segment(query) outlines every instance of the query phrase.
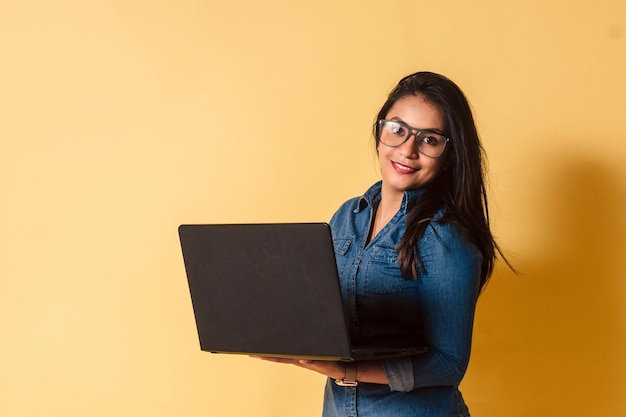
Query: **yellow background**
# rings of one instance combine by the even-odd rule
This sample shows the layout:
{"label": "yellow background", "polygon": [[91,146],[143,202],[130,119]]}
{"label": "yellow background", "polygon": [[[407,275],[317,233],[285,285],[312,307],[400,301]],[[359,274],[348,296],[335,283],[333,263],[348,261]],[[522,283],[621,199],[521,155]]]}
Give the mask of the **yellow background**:
{"label": "yellow background", "polygon": [[500,264],[478,307],[473,356],[462,388],[474,416],[588,416],[619,417],[626,415],[626,303],[626,245],[626,120],[626,2],[616,0],[502,1],[268,1],[0,0],[0,331],[0,416],[319,416],[324,378],[293,367],[266,363],[240,356],[214,356],[199,351],[176,229],[180,222],[326,221],[343,200],[361,193],[379,177],[369,127],[388,90],[403,76],[418,69],[440,72],[455,80],[470,98],[490,161],[492,221],[495,234],[522,275],[517,277]]}

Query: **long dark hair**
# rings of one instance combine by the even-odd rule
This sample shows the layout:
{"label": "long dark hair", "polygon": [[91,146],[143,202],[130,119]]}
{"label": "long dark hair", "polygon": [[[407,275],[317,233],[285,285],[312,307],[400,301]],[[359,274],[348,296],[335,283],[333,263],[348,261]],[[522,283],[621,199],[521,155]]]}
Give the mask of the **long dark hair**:
{"label": "long dark hair", "polygon": [[373,131],[377,147],[379,142],[378,120],[384,119],[394,103],[405,96],[420,96],[440,110],[444,118],[444,133],[450,138],[450,142],[441,158],[445,158],[443,170],[425,189],[420,198],[412,206],[406,220],[406,231],[397,248],[401,271],[405,278],[416,279],[423,268],[418,247],[418,242],[437,212],[443,209],[443,216],[436,221],[443,223],[453,223],[466,233],[482,254],[481,290],[487,282],[493,271],[496,255],[500,251],[490,231],[488,205],[485,184],[485,154],[479,138],[470,106],[464,94],[456,84],[444,76],[429,72],[420,72],[405,76],[389,94],[375,121]]}

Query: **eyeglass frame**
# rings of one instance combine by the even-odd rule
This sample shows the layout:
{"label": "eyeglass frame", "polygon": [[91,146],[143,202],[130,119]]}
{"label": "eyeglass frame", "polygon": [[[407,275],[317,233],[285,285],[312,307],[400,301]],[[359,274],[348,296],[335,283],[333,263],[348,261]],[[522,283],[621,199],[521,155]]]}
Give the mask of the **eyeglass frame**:
{"label": "eyeglass frame", "polygon": [[[415,128],[409,125],[404,122],[397,120],[384,119],[380,119],[377,123],[378,128],[376,134],[377,132],[377,141],[389,147],[396,148],[406,143],[413,135],[418,140],[418,135],[422,133],[422,132],[433,133],[443,137],[445,140],[443,147],[440,154],[436,156],[427,155],[421,150],[419,146],[416,146],[417,151],[423,155],[430,158],[438,158],[442,156],[447,146],[451,139],[443,134],[437,131],[430,129],[421,129]],[[382,130],[382,125],[387,122],[397,123],[404,126],[408,129],[408,133],[403,141],[397,145],[389,145],[382,141],[380,138]]]}

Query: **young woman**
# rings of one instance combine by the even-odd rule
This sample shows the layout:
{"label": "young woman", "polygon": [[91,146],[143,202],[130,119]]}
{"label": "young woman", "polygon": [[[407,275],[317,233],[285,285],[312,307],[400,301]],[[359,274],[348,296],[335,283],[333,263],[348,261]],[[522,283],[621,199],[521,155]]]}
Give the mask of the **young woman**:
{"label": "young woman", "polygon": [[351,363],[281,359],[270,359],[277,362],[292,363],[328,376],[323,409],[323,416],[414,416],[435,417],[470,416],[458,387],[469,363],[474,313],[478,295],[492,273],[497,247],[490,231],[483,168],[483,152],[469,105],[462,91],[449,79],[434,73],[420,72],[404,77],[391,92],[378,114],[373,130],[383,180],[368,189],[363,196],[347,200],[330,221],[345,306],[349,310],[351,338],[355,344],[408,346],[425,345],[430,349],[427,353],[405,358]]}

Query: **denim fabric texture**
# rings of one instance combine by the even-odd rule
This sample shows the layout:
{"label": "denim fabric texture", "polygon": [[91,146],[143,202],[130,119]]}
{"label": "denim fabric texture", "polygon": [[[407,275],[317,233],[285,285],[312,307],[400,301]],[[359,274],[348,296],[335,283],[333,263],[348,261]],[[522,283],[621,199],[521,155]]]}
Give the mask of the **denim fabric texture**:
{"label": "denim fabric texture", "polygon": [[407,209],[413,200],[420,197],[421,190],[405,191],[401,208],[387,225],[367,244],[367,240],[374,210],[380,199],[381,182],[377,182],[363,196],[346,201],[334,215],[330,222],[345,307],[348,311],[351,338],[354,344],[410,346],[419,345],[430,347],[428,353],[411,357],[383,360],[383,366],[390,385],[361,383],[355,388],[337,386],[330,378],[326,384],[323,417],[415,416],[432,417],[470,416],[458,388],[469,363],[474,314],[479,291],[481,253],[454,225],[431,222],[418,244],[425,272],[420,274],[417,280],[406,280],[401,277],[396,248],[405,230]]}

